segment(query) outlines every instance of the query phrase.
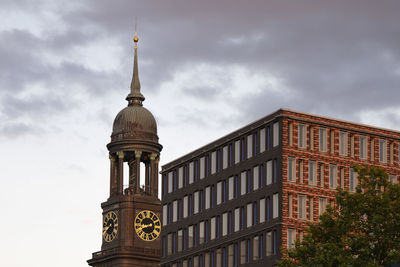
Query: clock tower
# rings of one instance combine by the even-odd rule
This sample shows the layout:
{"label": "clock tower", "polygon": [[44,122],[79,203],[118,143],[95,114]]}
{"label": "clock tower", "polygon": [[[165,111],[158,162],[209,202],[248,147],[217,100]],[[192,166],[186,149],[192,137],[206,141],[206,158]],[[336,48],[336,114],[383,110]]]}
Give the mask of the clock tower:
{"label": "clock tower", "polygon": [[[143,107],[144,96],[140,92],[140,84],[138,72],[137,47],[138,39],[135,29],[133,75],[131,85],[131,90],[126,98],[128,105],[118,113],[114,121],[111,137],[111,141],[108,145],[110,164],[110,185],[109,198],[101,206],[103,210],[102,231],[102,242],[101,251],[92,254],[92,259],[88,260],[89,266],[101,267],[117,266],[121,267],[132,266],[138,267],[143,266],[159,266],[160,259],[161,207],[161,203],[158,197],[158,167],[159,157],[162,146],[158,143],[157,126],[155,119],[150,111]],[[129,169],[129,177],[124,177],[124,167]],[[141,186],[141,176],[145,186]]]}

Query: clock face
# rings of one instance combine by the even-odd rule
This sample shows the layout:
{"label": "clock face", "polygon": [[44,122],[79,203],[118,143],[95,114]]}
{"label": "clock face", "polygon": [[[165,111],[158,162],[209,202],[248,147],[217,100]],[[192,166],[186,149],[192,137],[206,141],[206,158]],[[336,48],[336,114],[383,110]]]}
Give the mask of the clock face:
{"label": "clock face", "polygon": [[110,211],[103,217],[103,238],[106,242],[110,242],[113,241],[116,237],[118,229],[118,220],[117,216],[114,212]]}
{"label": "clock face", "polygon": [[137,214],[137,215],[134,222],[135,231],[140,238],[145,241],[153,241],[157,239],[161,232],[161,222],[158,217],[154,212],[148,210],[144,210]]}

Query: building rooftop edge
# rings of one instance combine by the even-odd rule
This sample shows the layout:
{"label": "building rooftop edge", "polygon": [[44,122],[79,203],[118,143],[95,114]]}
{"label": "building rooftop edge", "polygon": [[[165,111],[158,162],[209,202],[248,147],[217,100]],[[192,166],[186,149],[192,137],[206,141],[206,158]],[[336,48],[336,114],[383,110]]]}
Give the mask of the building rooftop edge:
{"label": "building rooftop edge", "polygon": [[[221,137],[204,145],[169,162],[163,165],[161,172],[165,171],[187,160],[189,161],[191,154],[193,159],[196,156],[193,154],[200,154],[210,149],[210,146],[217,142],[227,138],[234,138],[241,135],[246,132],[253,129],[246,129],[249,127],[267,119],[271,121],[276,118],[282,116],[290,116],[289,114],[285,114],[285,112],[296,113],[294,114],[310,116],[311,117],[324,119],[337,122],[345,123],[353,125],[358,126],[390,132],[400,134],[400,131],[395,130],[381,127],[376,127],[371,125],[348,121],[330,117],[318,115],[310,113],[302,112],[286,108],[281,108],[277,110],[240,128]],[[182,160],[187,157],[189,157],[188,159]]]}

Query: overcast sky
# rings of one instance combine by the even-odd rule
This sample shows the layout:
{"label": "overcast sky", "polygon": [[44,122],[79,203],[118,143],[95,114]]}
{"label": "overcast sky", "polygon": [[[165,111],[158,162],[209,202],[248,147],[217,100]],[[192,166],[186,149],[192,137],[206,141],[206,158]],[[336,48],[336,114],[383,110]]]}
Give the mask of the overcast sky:
{"label": "overcast sky", "polygon": [[146,98],[144,104],[156,117],[160,142],[164,146],[161,156],[161,165],[282,107],[388,128],[400,130],[400,0],[325,1],[251,0],[154,1],[112,0],[55,1],[49,0],[0,0],[0,159],[1,179],[0,194],[1,220],[0,265],[10,267],[87,266],[86,261],[101,245],[101,203],[108,198],[109,165],[106,145],[109,141],[114,117],[125,105],[132,74],[134,21],[137,16],[139,41],[139,72],[143,93]]}

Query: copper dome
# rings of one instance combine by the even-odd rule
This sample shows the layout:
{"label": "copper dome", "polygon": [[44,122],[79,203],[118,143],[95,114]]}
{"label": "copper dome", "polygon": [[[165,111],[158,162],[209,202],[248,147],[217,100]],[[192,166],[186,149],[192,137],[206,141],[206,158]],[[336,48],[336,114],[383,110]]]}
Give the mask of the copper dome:
{"label": "copper dome", "polygon": [[111,141],[134,140],[140,140],[153,142],[158,143],[157,129],[157,125],[154,117],[151,112],[142,106],[138,105],[130,105],[119,112],[116,117],[113,124],[113,131],[111,137]]}

